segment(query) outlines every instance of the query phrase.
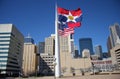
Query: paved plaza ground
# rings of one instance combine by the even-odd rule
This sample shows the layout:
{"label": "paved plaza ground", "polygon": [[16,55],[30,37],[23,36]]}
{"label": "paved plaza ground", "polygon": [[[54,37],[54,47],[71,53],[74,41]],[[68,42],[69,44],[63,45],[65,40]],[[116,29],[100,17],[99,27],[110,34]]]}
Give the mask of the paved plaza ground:
{"label": "paved plaza ground", "polygon": [[55,76],[50,76],[40,77],[36,77],[22,78],[12,78],[8,77],[10,78],[4,78],[7,79],[120,79],[120,74],[111,74],[109,75],[92,75],[78,76],[73,76],[69,77],[71,76],[67,77],[55,78],[53,77]]}

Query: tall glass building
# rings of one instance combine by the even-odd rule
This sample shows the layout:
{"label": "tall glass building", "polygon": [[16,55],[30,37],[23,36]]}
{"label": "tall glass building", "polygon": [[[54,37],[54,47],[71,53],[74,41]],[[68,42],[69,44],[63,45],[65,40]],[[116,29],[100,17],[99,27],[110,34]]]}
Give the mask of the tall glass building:
{"label": "tall glass building", "polygon": [[95,45],[95,54],[101,59],[102,59],[102,55],[103,57],[102,52],[103,54],[102,50],[102,46],[101,45],[97,45],[96,47]]}
{"label": "tall glass building", "polygon": [[117,39],[120,39],[120,28],[119,24],[116,23],[112,26],[110,26],[110,38],[112,47],[116,47],[115,46],[117,43]]}
{"label": "tall glass building", "polygon": [[24,38],[20,31],[18,30],[17,29],[13,24],[0,24],[0,74],[9,75],[19,75],[19,74],[22,70],[22,62],[23,48]]}
{"label": "tall glass building", "polygon": [[39,42],[38,47],[38,53],[40,54],[41,53],[45,53],[45,42]]}
{"label": "tall glass building", "polygon": [[84,49],[88,49],[90,51],[90,55],[93,55],[94,54],[93,49],[92,39],[90,38],[82,38],[80,39],[79,40],[80,52],[80,53],[82,57],[82,52]]}

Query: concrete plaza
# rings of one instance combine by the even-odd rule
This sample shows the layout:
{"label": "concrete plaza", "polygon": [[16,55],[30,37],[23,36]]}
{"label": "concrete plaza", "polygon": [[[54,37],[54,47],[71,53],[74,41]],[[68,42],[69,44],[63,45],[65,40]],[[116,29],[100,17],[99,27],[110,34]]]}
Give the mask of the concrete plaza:
{"label": "concrete plaza", "polygon": [[92,75],[78,76],[74,76],[64,77],[58,78],[54,78],[54,76],[48,76],[40,77],[36,77],[22,78],[6,78],[9,79],[120,79],[120,74],[111,74],[107,75]]}

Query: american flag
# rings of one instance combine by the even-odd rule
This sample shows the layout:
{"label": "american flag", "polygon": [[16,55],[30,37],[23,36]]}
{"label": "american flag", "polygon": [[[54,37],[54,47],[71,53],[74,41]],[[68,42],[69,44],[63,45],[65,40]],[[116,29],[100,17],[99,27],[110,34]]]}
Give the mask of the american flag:
{"label": "american flag", "polygon": [[72,28],[64,28],[63,30],[59,29],[58,33],[59,31],[59,36],[61,36],[65,37],[69,35],[70,34],[74,34],[74,29]]}

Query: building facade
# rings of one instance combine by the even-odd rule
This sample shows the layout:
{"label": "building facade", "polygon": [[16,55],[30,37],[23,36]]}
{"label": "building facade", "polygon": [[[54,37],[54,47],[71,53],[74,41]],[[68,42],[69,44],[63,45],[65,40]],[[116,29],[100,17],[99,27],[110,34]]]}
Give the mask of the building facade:
{"label": "building facade", "polygon": [[38,47],[38,53],[40,54],[41,53],[45,53],[45,42],[39,42]]}
{"label": "building facade", "polygon": [[45,53],[53,55],[55,54],[55,35],[53,34],[49,37],[45,38]]}
{"label": "building facade", "polygon": [[61,74],[65,76],[72,76],[73,74],[76,75],[82,75],[82,71],[80,71],[88,68],[91,67],[91,62],[90,57],[88,58],[74,58],[73,55],[75,52],[74,44],[74,40],[71,36],[71,35],[66,36],[68,37],[60,37],[60,55],[61,69]]}
{"label": "building facade", "polygon": [[90,58],[90,51],[88,49],[84,49],[82,52],[82,57],[85,58]]}
{"label": "building facade", "polygon": [[103,57],[102,52],[103,54],[102,50],[102,46],[101,45],[97,45],[96,47],[95,45],[95,54],[98,55],[98,56],[101,60]]}
{"label": "building facade", "polygon": [[54,74],[54,70],[55,68],[53,63],[54,61],[54,56],[46,53],[41,53],[40,56],[40,62],[38,63],[40,63],[39,67],[39,71],[40,75],[53,75]]}
{"label": "building facade", "polygon": [[[80,52],[81,54],[83,50],[85,49],[89,49],[90,51],[90,55],[93,55],[94,54],[93,49],[92,39],[90,38],[83,38],[79,39]],[[83,55],[81,55],[81,56],[82,56]]]}
{"label": "building facade", "polygon": [[111,36],[108,36],[107,40],[107,44],[108,56],[110,57],[111,56],[110,53],[110,49],[112,49],[112,43]]}
{"label": "building facade", "polygon": [[107,59],[99,60],[92,60],[93,66],[92,70],[94,67],[94,71],[95,70],[103,72],[106,72],[113,71],[113,67],[111,58],[105,58]]}
{"label": "building facade", "polygon": [[77,46],[74,46],[74,58],[78,58],[79,56],[79,51]]}
{"label": "building facade", "polygon": [[54,34],[50,34],[52,35],[50,36],[46,38],[45,37],[45,42],[40,42],[38,47],[40,55],[40,57],[39,60],[40,58],[39,63],[39,71],[40,75],[53,75],[54,73],[54,64],[53,66],[55,51],[55,35]]}
{"label": "building facade", "polygon": [[120,71],[120,44],[118,45],[117,45],[110,50],[110,52],[112,60],[112,64],[117,66]]}
{"label": "building facade", "polygon": [[[82,73],[83,72],[79,70],[81,69],[90,68],[91,66],[91,61],[90,57],[86,58],[75,58],[73,57],[75,53],[75,50],[76,50],[74,44],[74,38],[73,40],[72,35],[69,35],[65,37],[60,36],[59,38],[60,52],[60,62],[61,70],[61,74],[65,76],[69,76],[73,75],[73,73],[77,75],[81,75]],[[54,44],[55,38],[54,40],[55,36],[55,35],[52,34],[51,36],[45,39],[45,53],[41,53],[40,56],[39,70],[41,75],[52,75],[54,74],[55,60],[55,56],[54,58],[55,54],[53,53],[52,52],[56,49],[52,48],[56,45]],[[47,51],[49,47],[50,52],[46,52],[46,49]],[[74,72],[72,70],[73,68]],[[53,47],[50,47],[51,46]]]}
{"label": "building facade", "polygon": [[[28,41],[30,42],[25,42],[24,45],[23,60],[23,65],[22,66],[23,70],[23,74],[26,76],[28,76],[35,75],[37,67],[36,69],[37,65],[36,67],[36,61],[37,57],[36,59],[36,54],[37,50],[36,52],[37,48],[36,50],[36,45],[33,44],[33,41]],[[25,37],[25,39],[26,39],[26,38]],[[27,37],[27,39],[28,39],[28,38]],[[30,37],[30,39],[31,39],[31,38]]]}
{"label": "building facade", "polygon": [[19,75],[21,73],[22,69],[22,62],[23,52],[23,48],[24,38],[20,31],[12,24],[0,24],[0,71],[1,69],[0,74],[13,75]]}
{"label": "building facade", "polygon": [[117,43],[117,38],[120,38],[120,28],[119,24],[116,23],[112,26],[110,26],[110,34],[111,46],[114,47]]}

